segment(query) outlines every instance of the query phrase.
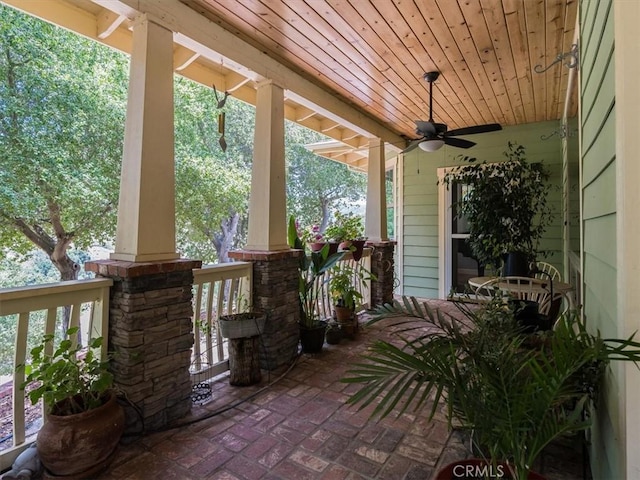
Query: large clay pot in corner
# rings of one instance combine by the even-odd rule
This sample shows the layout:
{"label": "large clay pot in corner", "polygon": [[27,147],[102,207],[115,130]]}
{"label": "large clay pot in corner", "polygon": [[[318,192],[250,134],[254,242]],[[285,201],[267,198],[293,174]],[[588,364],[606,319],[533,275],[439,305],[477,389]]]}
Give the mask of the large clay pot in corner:
{"label": "large clay pot in corner", "polygon": [[[436,475],[435,480],[449,480],[462,479],[469,480],[479,478],[497,478],[505,480],[511,480],[512,478],[508,473],[507,465],[499,463],[496,467],[493,467],[484,460],[477,458],[471,458],[454,462],[442,468]],[[545,477],[531,471],[528,475],[528,480],[546,480]]]}
{"label": "large clay pot in corner", "polygon": [[111,392],[105,404],[97,408],[73,415],[59,415],[47,414],[44,425],[38,433],[36,442],[39,458],[47,471],[44,478],[56,478],[79,479],[93,478],[108,466],[114,455],[125,426],[125,416],[122,407],[118,404],[115,393]]}
{"label": "large clay pot in corner", "polygon": [[321,352],[325,338],[325,333],[327,326],[327,321],[320,321],[317,326],[310,328],[305,327],[301,325],[300,328],[300,339],[303,353],[317,353]]}

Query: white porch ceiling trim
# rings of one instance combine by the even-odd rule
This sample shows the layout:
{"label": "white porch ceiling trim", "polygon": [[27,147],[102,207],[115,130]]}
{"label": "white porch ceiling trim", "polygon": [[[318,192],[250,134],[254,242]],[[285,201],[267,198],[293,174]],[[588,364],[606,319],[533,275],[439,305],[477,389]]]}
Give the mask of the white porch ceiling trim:
{"label": "white porch ceiling trim", "polygon": [[314,84],[262,52],[196,12],[177,0],[87,0],[132,20],[140,14],[147,14],[149,18],[175,32],[174,37],[175,42],[254,81],[269,79],[286,90],[287,97],[332,119],[365,136],[380,138],[399,151],[405,144],[404,138]]}

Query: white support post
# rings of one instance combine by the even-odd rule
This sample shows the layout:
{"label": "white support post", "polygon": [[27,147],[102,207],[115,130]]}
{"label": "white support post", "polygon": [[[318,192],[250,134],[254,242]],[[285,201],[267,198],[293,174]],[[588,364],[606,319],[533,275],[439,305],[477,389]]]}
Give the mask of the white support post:
{"label": "white support post", "polygon": [[369,241],[376,242],[381,242],[388,241],[387,225],[386,204],[385,167],[385,149],[384,142],[379,138],[371,138],[369,145],[369,151],[366,206],[365,233]]}
{"label": "white support post", "polygon": [[256,103],[256,119],[248,230],[248,239],[245,250],[256,251],[277,251],[290,249],[287,243],[285,158],[284,151],[284,90],[269,80],[258,85]]}
{"label": "white support post", "polygon": [[173,110],[173,33],[142,15],[134,24],[123,160],[122,165],[115,250],[110,259],[137,262],[172,260],[177,258],[175,238],[175,186]]}

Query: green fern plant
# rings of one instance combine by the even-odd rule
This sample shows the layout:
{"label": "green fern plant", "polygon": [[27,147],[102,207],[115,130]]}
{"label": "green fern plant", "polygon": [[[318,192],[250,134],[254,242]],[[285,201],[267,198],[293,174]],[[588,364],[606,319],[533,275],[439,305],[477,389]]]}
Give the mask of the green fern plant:
{"label": "green fern plant", "polygon": [[460,318],[433,309],[413,298],[404,297],[401,302],[385,305],[377,309],[371,323],[391,318],[396,320],[390,324],[399,342],[376,341],[342,381],[363,386],[348,401],[362,408],[375,404],[372,415],[380,417],[426,407],[431,400],[430,419],[444,405],[450,422],[473,432],[474,442],[489,458],[493,465],[505,460],[514,479],[524,479],[543,448],[556,438],[589,428],[589,421],[584,414],[587,404],[594,401],[606,364],[613,360],[640,362],[640,344],[632,339],[602,339],[599,334],[590,334],[574,315],[565,318],[552,333],[531,335],[524,333],[514,318],[514,312],[498,299],[481,308],[460,304]]}

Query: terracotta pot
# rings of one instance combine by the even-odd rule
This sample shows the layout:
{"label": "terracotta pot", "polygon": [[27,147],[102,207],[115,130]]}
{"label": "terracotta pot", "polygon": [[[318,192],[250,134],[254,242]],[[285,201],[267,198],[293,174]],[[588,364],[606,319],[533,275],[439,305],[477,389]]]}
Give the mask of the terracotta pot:
{"label": "terracotta pot", "polygon": [[356,262],[360,260],[362,257],[366,240],[354,240],[352,243],[353,247],[356,249],[352,252],[353,258]]}
{"label": "terracotta pot", "polygon": [[331,255],[337,253],[340,243],[338,242],[329,242],[329,255]]}
{"label": "terracotta pot", "polygon": [[344,241],[339,244],[339,250],[348,251],[349,251],[351,246],[353,242],[350,240],[346,240],[348,241]]}
{"label": "terracotta pot", "polygon": [[318,252],[323,248],[326,243],[327,242],[312,242],[308,244],[312,252]]}
{"label": "terracotta pot", "polygon": [[336,305],[334,305],[335,312],[336,314],[336,318],[339,323],[344,323],[352,321],[354,314],[354,310],[350,308]]}
{"label": "terracotta pot", "polygon": [[97,408],[77,414],[64,416],[48,414],[45,418],[45,423],[38,433],[36,443],[39,457],[45,467],[51,474],[48,478],[92,478],[107,467],[111,460],[124,430],[125,422],[125,417],[123,409],[117,402],[115,393],[111,392],[105,404]]}
{"label": "terracotta pot", "polygon": [[[471,480],[489,478],[493,478],[505,480],[512,479],[508,474],[508,470],[506,464],[500,463],[494,468],[484,460],[477,458],[473,458],[454,462],[442,468],[436,475],[435,480],[453,480],[457,479],[464,480]],[[528,480],[544,480],[546,478],[534,472],[530,472],[528,476]]]}

